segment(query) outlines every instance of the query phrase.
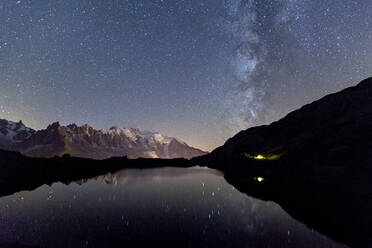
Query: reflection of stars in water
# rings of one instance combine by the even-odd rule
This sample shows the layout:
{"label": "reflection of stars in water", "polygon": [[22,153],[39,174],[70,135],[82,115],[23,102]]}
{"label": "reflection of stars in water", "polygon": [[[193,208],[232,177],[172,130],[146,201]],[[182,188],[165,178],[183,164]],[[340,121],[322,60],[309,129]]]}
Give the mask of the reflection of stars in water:
{"label": "reflection of stars in water", "polygon": [[[209,247],[214,247],[212,242],[229,241],[232,247],[240,247],[253,241],[263,242],[266,247],[273,243],[268,243],[266,238],[280,241],[282,245],[290,242],[296,247],[300,247],[301,242],[313,240],[309,239],[318,234],[302,235],[305,227],[301,224],[297,226],[286,214],[282,215],[277,207],[267,203],[244,196],[229,185],[217,180],[210,180],[204,185],[191,176],[185,185],[177,177],[176,182],[171,179],[174,184],[173,194],[168,185],[138,184],[124,187],[103,185],[98,186],[92,183],[80,186],[72,184],[67,186],[55,185],[49,188],[44,187],[33,192],[24,193],[2,199],[0,206],[0,237],[9,233],[15,233],[22,238],[17,240],[21,242],[24,236],[31,235],[31,239],[35,244],[41,241],[49,244],[45,247],[54,247],[50,244],[58,236],[73,233],[68,241],[76,247],[89,247],[93,246],[102,247],[108,246],[114,242],[120,242],[124,239],[159,233],[160,238],[179,237],[192,237],[191,241],[196,240],[211,241]],[[49,202],[45,197],[50,192],[54,198]],[[21,207],[29,204],[36,204],[31,209]],[[2,230],[4,226],[12,226],[11,230]],[[205,192],[204,196],[200,194],[201,190]],[[105,235],[97,236],[98,232]],[[251,209],[252,204],[257,206]],[[47,236],[52,233],[56,236]],[[67,240],[62,240],[60,245]]]}

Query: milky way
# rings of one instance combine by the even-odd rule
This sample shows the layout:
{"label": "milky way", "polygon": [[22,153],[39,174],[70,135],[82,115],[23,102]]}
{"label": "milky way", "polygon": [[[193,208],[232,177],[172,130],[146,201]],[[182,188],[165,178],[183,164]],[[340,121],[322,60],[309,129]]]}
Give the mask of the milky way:
{"label": "milky way", "polygon": [[232,86],[226,99],[226,112],[229,121],[228,126],[236,131],[255,125],[268,123],[279,118],[290,110],[330,92],[338,90],[372,73],[368,56],[371,52],[371,43],[372,26],[370,25],[371,17],[372,2],[362,1],[304,1],[297,0],[277,1],[254,1],[230,0],[228,3],[226,23],[235,47],[232,59],[232,71],[235,78],[232,82]]}
{"label": "milky way", "polygon": [[297,0],[199,0],[195,1],[167,0],[160,1],[138,0],[113,0],[109,1],[89,0],[76,1],[72,0],[2,0],[0,6],[0,118],[19,120],[34,128],[44,128],[52,121],[81,124],[88,123],[96,128],[107,128],[111,126],[125,126],[157,131],[184,139],[192,145],[209,150],[221,144],[237,131],[256,125],[270,123],[302,105],[356,83],[372,74],[372,1],[328,0],[301,1]]}

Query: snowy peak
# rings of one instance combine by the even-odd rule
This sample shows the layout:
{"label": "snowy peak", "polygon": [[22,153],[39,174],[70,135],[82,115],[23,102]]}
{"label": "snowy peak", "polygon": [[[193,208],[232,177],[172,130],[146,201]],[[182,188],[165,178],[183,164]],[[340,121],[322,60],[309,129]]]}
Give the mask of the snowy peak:
{"label": "snowy peak", "polygon": [[130,128],[125,128],[124,130],[123,128],[123,133],[130,139],[135,142],[138,140],[138,136],[139,130],[137,130]]}
{"label": "snowy peak", "polygon": [[[177,138],[169,137],[165,136],[157,132],[143,131],[140,130],[136,128],[126,128],[112,127],[109,129],[103,129],[98,131],[104,133],[102,134],[117,135],[124,135],[129,139],[134,142],[139,142],[151,144],[169,144],[172,140]],[[179,141],[185,144],[187,144],[185,142],[181,141]]]}
{"label": "snowy peak", "polygon": [[4,119],[0,119],[0,147],[5,148],[15,143],[21,142],[25,140],[30,137],[34,132],[35,134],[35,130],[32,129],[25,126],[22,121],[16,122],[9,121]]}

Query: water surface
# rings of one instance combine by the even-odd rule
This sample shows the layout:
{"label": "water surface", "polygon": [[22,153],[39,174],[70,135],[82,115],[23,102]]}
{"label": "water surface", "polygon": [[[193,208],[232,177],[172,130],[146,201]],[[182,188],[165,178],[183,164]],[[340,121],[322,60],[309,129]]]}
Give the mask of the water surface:
{"label": "water surface", "polygon": [[291,218],[279,205],[253,198],[241,193],[225,181],[219,172],[209,169],[195,167],[191,168],[166,168],[139,170],[132,169],[67,184],[55,183],[51,186],[45,185],[31,192],[22,192],[9,196],[0,198],[0,242],[16,242],[44,247],[123,247],[127,245],[136,246],[147,246],[207,247],[211,246],[218,247],[344,247]]}

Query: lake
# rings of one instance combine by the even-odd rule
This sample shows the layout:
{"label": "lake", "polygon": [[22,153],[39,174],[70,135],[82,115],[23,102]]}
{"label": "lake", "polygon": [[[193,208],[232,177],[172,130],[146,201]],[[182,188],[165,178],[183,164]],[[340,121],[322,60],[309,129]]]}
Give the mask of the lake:
{"label": "lake", "polygon": [[44,185],[30,192],[23,191],[12,195],[0,198],[0,243],[19,243],[44,247],[122,247],[126,246],[137,247],[143,246],[162,247],[328,247],[346,247],[307,227],[290,216],[276,203],[259,200],[242,193],[226,182],[222,174],[214,170],[198,167],[186,168],[129,169],[88,179],[67,183],[55,183],[50,186]]}

